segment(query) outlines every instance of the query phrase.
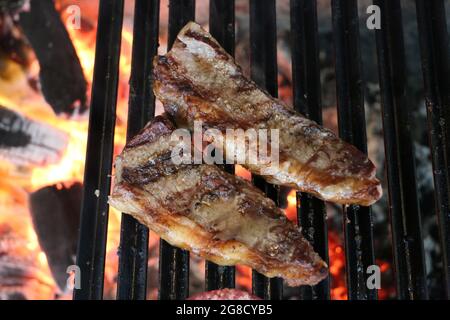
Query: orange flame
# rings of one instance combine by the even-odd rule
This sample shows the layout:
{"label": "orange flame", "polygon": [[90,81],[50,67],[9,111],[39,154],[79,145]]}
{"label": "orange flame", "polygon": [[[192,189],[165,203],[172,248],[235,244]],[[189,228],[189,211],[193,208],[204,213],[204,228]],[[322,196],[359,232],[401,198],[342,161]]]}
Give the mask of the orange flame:
{"label": "orange flame", "polygon": [[[43,294],[30,296],[35,299],[50,299],[57,290],[49,271],[46,255],[40,248],[29,215],[27,204],[27,192],[32,192],[47,185],[58,184],[70,184],[76,181],[82,181],[83,177],[87,140],[88,122],[88,114],[76,114],[70,117],[57,116],[41,95],[31,88],[28,81],[29,77],[37,76],[39,69],[39,63],[35,59],[26,71],[14,61],[7,61],[5,72],[9,77],[5,80],[0,77],[0,105],[10,108],[37,122],[46,124],[61,131],[68,139],[67,145],[58,161],[44,166],[22,167],[17,167],[5,161],[0,161],[0,172],[2,176],[2,185],[0,185],[0,206],[2,213],[0,217],[0,226],[5,222],[11,224],[4,212],[18,212],[6,205],[6,199],[11,199],[17,188],[26,192],[21,191],[25,198],[19,205],[26,213],[27,220],[23,220],[20,226],[14,223],[13,231],[22,229],[27,231],[23,236],[27,239],[26,250],[33,252],[34,264],[38,266],[46,280],[46,285],[52,288],[49,295],[47,290],[40,289]],[[115,155],[123,148],[126,138],[126,131],[128,96],[128,83],[131,67],[132,23],[124,24],[122,39],[117,107],[117,116],[114,145]],[[82,29],[75,29],[68,25],[67,29],[75,48],[88,83],[89,92],[94,69],[96,28]],[[107,264],[105,272],[105,295],[114,290],[117,267],[117,249],[119,241],[120,214],[111,209],[108,227]],[[65,17],[66,12],[61,10],[62,20],[69,22]],[[57,8],[61,7],[58,0]],[[94,16],[93,23],[97,23]]]}

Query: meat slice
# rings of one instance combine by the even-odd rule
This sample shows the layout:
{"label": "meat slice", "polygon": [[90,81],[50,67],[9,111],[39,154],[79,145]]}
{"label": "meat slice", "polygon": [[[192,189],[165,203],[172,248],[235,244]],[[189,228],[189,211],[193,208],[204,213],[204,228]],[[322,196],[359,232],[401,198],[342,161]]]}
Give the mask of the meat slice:
{"label": "meat slice", "polygon": [[221,289],[204,292],[191,296],[186,300],[261,300],[261,298],[252,295],[245,291],[234,289],[230,289],[224,288],[226,289]]}
{"label": "meat slice", "polygon": [[188,250],[220,265],[244,264],[269,277],[283,277],[291,286],[304,285],[314,285],[327,276],[327,265],[313,250],[310,244],[303,238],[299,228],[287,219],[273,201],[265,197],[263,193],[246,181],[240,178],[225,172],[215,165],[199,164],[174,164],[172,152],[177,145],[191,143],[174,140],[172,134],[175,127],[166,115],[157,117],[146,125],[143,131],[130,141],[115,161],[116,174],[114,187],[109,203],[118,210],[132,215],[172,245]]}
{"label": "meat slice", "polygon": [[[324,200],[344,204],[371,205],[381,197],[382,193],[379,180],[375,176],[376,169],[367,156],[351,145],[341,140],[330,131],[307,119],[281,101],[272,97],[243,75],[241,69],[212,36],[192,21],[181,30],[171,50],[165,55],[154,58],[154,92],[164,105],[166,112],[173,116],[178,126],[193,130],[195,121],[201,121],[204,130],[211,128],[217,129],[223,135],[227,129],[276,129],[279,133],[279,163],[268,173],[263,173],[268,164],[263,161],[253,163],[246,159],[243,165],[253,173],[262,174],[268,182],[292,187],[312,194]],[[225,143],[218,135],[213,133],[210,138],[217,148],[223,151],[228,161],[232,161],[237,143],[235,139],[225,139]],[[271,139],[257,142],[270,144]]]}

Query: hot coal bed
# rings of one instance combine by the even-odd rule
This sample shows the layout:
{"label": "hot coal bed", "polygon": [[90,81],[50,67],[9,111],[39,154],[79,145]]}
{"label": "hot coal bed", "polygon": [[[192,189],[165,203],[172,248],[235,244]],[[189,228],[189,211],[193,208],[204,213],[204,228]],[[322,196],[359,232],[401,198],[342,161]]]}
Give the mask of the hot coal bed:
{"label": "hot coal bed", "polygon": [[[0,253],[0,299],[72,298],[72,292],[67,287],[68,267],[77,267],[82,274],[80,288],[73,291],[73,299],[185,299],[194,293],[221,288],[240,288],[266,299],[436,299],[449,297],[450,211],[449,143],[450,79],[448,32],[449,4],[443,1],[357,0],[196,0],[134,0],[71,1],[67,0],[0,1]],[[383,184],[384,197],[372,207],[338,206],[286,188],[275,187],[256,179],[252,180],[287,213],[289,218],[298,221],[304,235],[330,267],[330,276],[315,287],[289,288],[279,279],[269,279],[244,267],[222,267],[202,260],[159,239],[129,215],[111,212],[107,204],[113,170],[113,158],[130,138],[161,110],[151,91],[152,57],[169,49],[179,31],[187,22],[195,20],[207,28],[258,85],[287,102],[304,115],[329,128],[364,152],[374,161]],[[372,264],[379,266],[382,274],[381,289],[369,288],[367,282]],[[249,175],[241,167],[230,167],[226,169],[242,176]]]}

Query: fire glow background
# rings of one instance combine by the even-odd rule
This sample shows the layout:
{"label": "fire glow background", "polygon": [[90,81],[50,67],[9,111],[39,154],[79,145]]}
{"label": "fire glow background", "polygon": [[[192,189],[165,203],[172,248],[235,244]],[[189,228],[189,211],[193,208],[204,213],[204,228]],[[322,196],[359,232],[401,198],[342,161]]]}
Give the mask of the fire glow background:
{"label": "fire glow background", "polygon": [[[71,291],[59,289],[49,268],[46,255],[40,247],[30,214],[29,196],[42,188],[53,185],[62,190],[82,182],[88,125],[88,112],[74,112],[70,115],[56,115],[44,98],[36,83],[39,71],[39,64],[31,48],[27,48],[25,64],[10,56],[0,54],[0,106],[9,109],[55,133],[55,155],[43,161],[17,161],[0,153],[0,298],[15,297],[11,293],[20,292],[26,299],[62,299],[71,298]],[[55,0],[55,5],[68,31],[82,66],[84,75],[88,85],[87,94],[89,99],[94,63],[98,1],[80,0]],[[122,35],[115,143],[115,155],[120,152],[125,144],[131,58],[134,1],[126,1],[124,24]],[[345,261],[342,243],[342,218],[335,207],[328,205],[330,270],[333,299],[346,299],[345,272]],[[279,38],[278,49],[279,81],[279,97],[292,105],[291,63],[287,30],[289,25],[288,1],[277,1]],[[115,298],[120,222],[120,213],[110,209],[105,280],[105,298]],[[395,297],[395,289],[392,284],[391,253],[386,249],[390,244],[388,224],[384,223],[383,230],[375,229],[375,246],[377,261],[383,274],[382,288],[379,292],[380,300]],[[236,4],[236,59],[248,72],[248,1],[238,0]],[[384,180],[382,146],[379,137],[381,124],[379,108],[369,108],[367,117],[370,155],[379,169],[379,177]],[[334,130],[338,130],[334,98],[335,94],[329,66],[324,61],[321,75],[323,83],[323,103],[333,108],[324,108],[324,125]],[[155,299],[157,295],[158,257],[159,239],[154,233],[150,233],[148,298]],[[204,280],[204,262],[191,255],[191,294],[202,291]],[[168,11],[167,1],[161,0],[159,54],[166,52]],[[296,222],[297,206],[295,191],[289,189],[285,194],[284,208],[288,217]],[[251,291],[251,271],[245,267],[237,266],[237,287]],[[208,28],[208,0],[197,0],[197,22]],[[72,5],[80,7],[81,25],[79,29],[73,27],[71,15],[74,12],[66,10]],[[386,199],[376,207],[376,222],[387,222]],[[319,10],[325,15],[330,14],[330,8],[326,6],[327,1],[319,1]],[[249,179],[249,173],[238,166],[236,173]],[[377,105],[378,88],[373,88],[373,104]],[[428,162],[429,150],[423,149],[423,158]],[[286,289],[287,298],[296,298],[295,294]],[[327,49],[321,51],[322,59],[327,60]],[[425,189],[429,182],[427,176],[422,179]],[[157,113],[161,113],[161,105],[157,103]],[[326,29],[326,25],[320,25],[318,29]],[[426,244],[432,245],[432,236]],[[17,33],[20,38],[20,30],[13,29]],[[21,272],[7,273],[17,269]],[[368,32],[362,28],[361,33]]]}

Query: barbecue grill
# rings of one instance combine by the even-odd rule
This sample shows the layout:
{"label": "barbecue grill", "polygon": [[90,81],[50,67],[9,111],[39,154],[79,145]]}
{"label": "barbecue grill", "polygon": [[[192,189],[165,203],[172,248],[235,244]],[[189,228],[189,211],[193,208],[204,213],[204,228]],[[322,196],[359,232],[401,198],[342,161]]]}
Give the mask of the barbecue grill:
{"label": "barbecue grill", "polygon": [[[389,212],[393,243],[394,268],[398,299],[427,299],[427,290],[423,243],[408,106],[405,101],[405,55],[400,0],[373,0],[381,12],[381,29],[375,30],[377,52],[388,185]],[[94,75],[92,91],[77,264],[81,270],[81,288],[74,290],[74,299],[102,299],[108,217],[108,195],[110,190],[121,34],[124,0],[100,0]],[[439,225],[445,281],[442,285],[448,298],[450,291],[449,259],[450,249],[450,179],[449,175],[450,147],[450,69],[444,0],[416,0],[418,30],[434,177],[436,210]],[[367,153],[363,86],[357,0],[331,0],[339,130],[340,137]],[[313,0],[290,0],[294,108],[321,124],[321,103],[317,3]],[[133,137],[155,114],[155,100],[151,88],[152,57],[157,53],[159,26],[159,0],[136,0],[135,7],[127,137]],[[375,264],[371,211],[369,207],[343,206],[347,286],[349,299],[377,299],[377,290],[367,288],[368,267]],[[272,95],[277,97],[276,0],[250,0],[250,42],[251,78]],[[120,242],[117,299],[146,299],[148,230],[129,215],[123,214]],[[189,293],[189,253],[160,241],[159,299],[186,299]],[[307,194],[298,193],[297,197],[301,202],[298,212],[298,219],[304,234],[324,260],[328,261],[327,221],[323,202]],[[231,55],[234,51],[234,0],[210,0],[210,32]],[[171,0],[169,8],[169,49],[181,27],[195,18],[195,0]],[[235,269],[207,262],[205,290],[235,286]],[[281,279],[270,279],[253,272],[253,293],[265,299],[281,299],[283,288]],[[330,299],[330,283],[327,278],[315,287],[300,287],[301,299]],[[278,189],[254,177],[254,183],[277,202]]]}

